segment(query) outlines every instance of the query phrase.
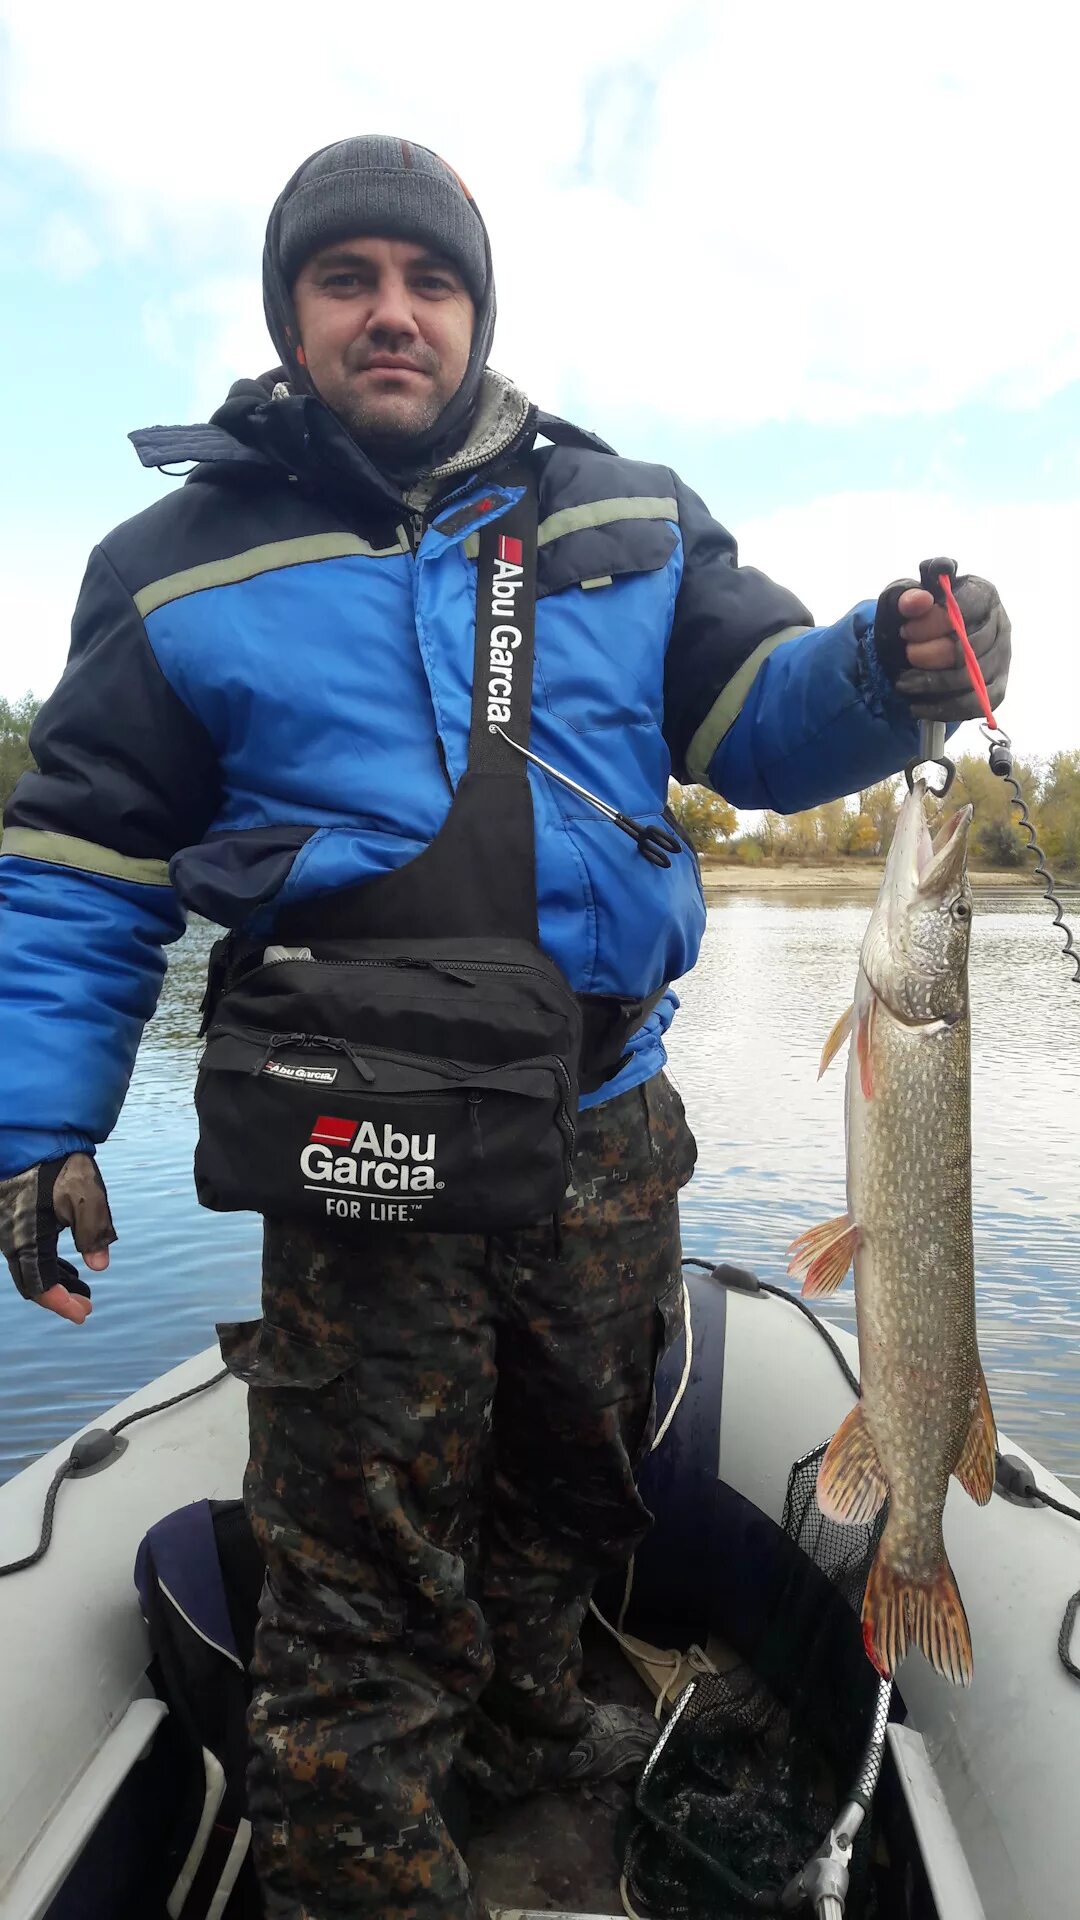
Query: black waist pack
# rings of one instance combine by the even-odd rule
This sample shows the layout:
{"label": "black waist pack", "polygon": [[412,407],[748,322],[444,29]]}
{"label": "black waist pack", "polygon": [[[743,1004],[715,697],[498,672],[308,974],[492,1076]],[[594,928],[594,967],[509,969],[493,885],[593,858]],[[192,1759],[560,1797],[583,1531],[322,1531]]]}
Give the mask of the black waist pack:
{"label": "black waist pack", "polygon": [[580,1006],[557,966],[528,940],[450,937],[407,942],[379,939],[320,947],[310,958],[249,956],[216,1001],[195,1089],[200,1128],[194,1175],[201,1204],[216,1210],[251,1210],[329,1228],[391,1227],[490,1234],[556,1215],[568,1186],[575,1139],[582,1018]]}

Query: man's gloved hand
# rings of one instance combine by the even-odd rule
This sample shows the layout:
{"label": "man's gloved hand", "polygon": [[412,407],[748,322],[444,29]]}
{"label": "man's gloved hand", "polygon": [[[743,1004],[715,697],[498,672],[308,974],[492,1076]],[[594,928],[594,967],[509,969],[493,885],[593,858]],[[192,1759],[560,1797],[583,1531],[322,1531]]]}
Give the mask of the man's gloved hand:
{"label": "man's gloved hand", "polygon": [[71,1229],[76,1246],[88,1267],[98,1272],[108,1266],[108,1246],[116,1239],[106,1191],[94,1158],[79,1152],[37,1164],[23,1172],[0,1181],[0,1252],[5,1257],[17,1288],[25,1297],[79,1325],[91,1312],[90,1289],[71,1263],[57,1255],[59,1233],[65,1226]]}
{"label": "man's gloved hand", "polygon": [[[918,719],[955,721],[979,717],[982,709],[970,681],[947,609],[915,581],[900,580],[887,587],[878,600],[874,626],[875,647],[884,672]],[[959,576],[954,589],[970,641],[985,678],[991,707],[995,711],[1005,692],[1011,655],[1011,625],[994,585],[975,576]]]}

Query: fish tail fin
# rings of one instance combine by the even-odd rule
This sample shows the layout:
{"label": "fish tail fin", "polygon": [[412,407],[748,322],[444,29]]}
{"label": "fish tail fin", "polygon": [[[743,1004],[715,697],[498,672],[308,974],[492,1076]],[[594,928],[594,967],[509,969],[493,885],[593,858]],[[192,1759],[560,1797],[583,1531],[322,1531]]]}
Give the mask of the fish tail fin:
{"label": "fish tail fin", "polygon": [[864,1647],[871,1662],[882,1676],[891,1679],[912,1641],[941,1676],[958,1685],[969,1686],[974,1668],[969,1625],[952,1570],[944,1553],[937,1567],[923,1580],[906,1575],[890,1560],[884,1539],[869,1574],[862,1610]]}

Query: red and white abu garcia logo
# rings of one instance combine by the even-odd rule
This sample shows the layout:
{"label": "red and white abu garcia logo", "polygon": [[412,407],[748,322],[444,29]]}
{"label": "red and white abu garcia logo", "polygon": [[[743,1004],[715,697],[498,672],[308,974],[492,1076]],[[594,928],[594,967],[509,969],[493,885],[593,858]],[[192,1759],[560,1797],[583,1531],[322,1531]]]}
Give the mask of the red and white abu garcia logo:
{"label": "red and white abu garcia logo", "polygon": [[[397,1131],[391,1124],[320,1116],[313,1125],[310,1140],[299,1155],[306,1191],[324,1194],[328,1218],[412,1221],[423,1204],[418,1197],[442,1190],[444,1183],[436,1178],[436,1133],[412,1134]],[[409,1200],[376,1196],[417,1196]]]}
{"label": "red and white abu garcia logo", "polygon": [[494,622],[489,635],[489,671],[487,717],[489,725],[507,724],[511,716],[511,695],[515,651],[521,646],[522,636],[516,621],[516,597],[523,580],[522,540],[507,536],[498,536],[492,594],[491,617]]}

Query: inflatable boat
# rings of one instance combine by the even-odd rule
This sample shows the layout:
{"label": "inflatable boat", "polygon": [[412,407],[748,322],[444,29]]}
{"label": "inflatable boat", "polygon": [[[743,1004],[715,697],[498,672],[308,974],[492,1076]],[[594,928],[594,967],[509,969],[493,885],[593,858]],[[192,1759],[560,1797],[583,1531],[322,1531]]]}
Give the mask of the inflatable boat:
{"label": "inflatable boat", "polygon": [[[735,1269],[686,1262],[689,1339],[667,1355],[658,1389],[658,1442],[641,1480],[656,1525],[624,1589],[596,1596],[595,1670],[613,1655],[626,1681],[658,1702],[658,1746],[641,1785],[627,1866],[625,1812],[617,1857],[602,1793],[587,1810],[582,1839],[580,1795],[540,1796],[550,1804],[477,1836],[468,1853],[482,1895],[496,1910],[661,1913],[666,1861],[679,1871],[676,1800],[708,1813],[708,1794],[676,1793],[650,1825],[649,1798],[708,1687],[770,1665],[766,1688],[833,1727],[845,1723],[874,1759],[861,1787],[837,1773],[813,1789],[834,1815],[854,1798],[874,1819],[861,1890],[832,1875],[838,1827],[826,1817],[800,1875],[798,1839],[773,1884],[742,1910],[723,1884],[677,1896],[673,1910],[719,1914],[743,1911],[894,1914],[908,1920],[1049,1920],[1080,1912],[1080,1826],[1074,1800],[1080,1737],[1080,1629],[1072,1636],[1080,1574],[1080,1505],[1062,1484],[1002,1434],[996,1496],[980,1510],[953,1484],[944,1517],[947,1548],[968,1612],[975,1655],[974,1683],[964,1691],[944,1683],[915,1652],[901,1666],[891,1698],[865,1660],[850,1594],[837,1605],[837,1546],[812,1506],[813,1461],[852,1404],[857,1344],[784,1294]],[[212,1349],[189,1360],[122,1403],[98,1426],[45,1456],[0,1489],[0,1563],[26,1562],[0,1579],[0,1920],[154,1920],[183,1914],[198,1866],[196,1839],[166,1894],[159,1892],[177,1749],[132,1574],[142,1540],[164,1517],[238,1499],[247,1452],[245,1394]],[[783,1746],[789,1720],[771,1718],[772,1735],[752,1735],[761,1778],[749,1785],[740,1761],[713,1773],[716,1792],[752,1812],[734,1823],[751,1829],[775,1778],[790,1777]],[[206,1914],[228,1914],[250,1835],[240,1820]],[[208,1757],[203,1829],[212,1827],[221,1795]],[[710,1712],[698,1716],[697,1762],[709,1767]],[[857,1542],[839,1542],[845,1578]],[[209,1647],[216,1631],[187,1619]]]}

